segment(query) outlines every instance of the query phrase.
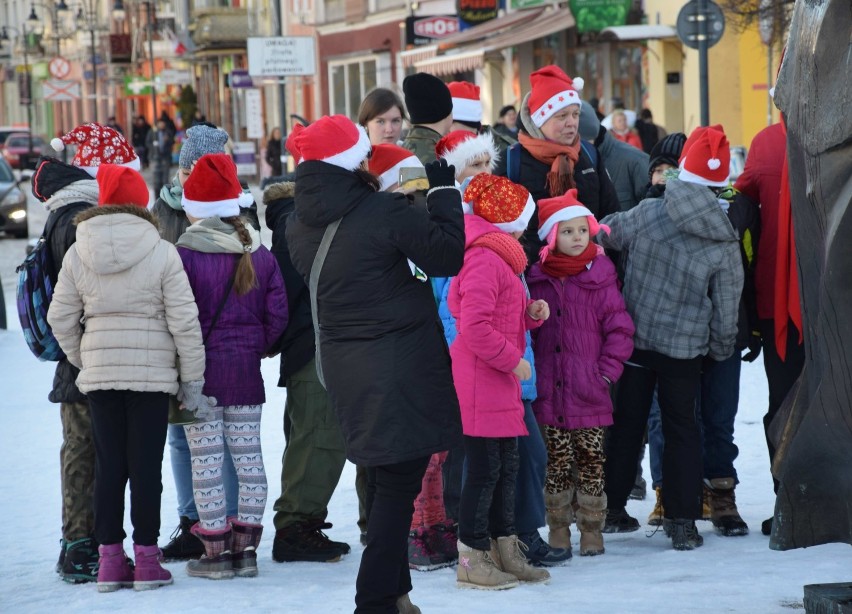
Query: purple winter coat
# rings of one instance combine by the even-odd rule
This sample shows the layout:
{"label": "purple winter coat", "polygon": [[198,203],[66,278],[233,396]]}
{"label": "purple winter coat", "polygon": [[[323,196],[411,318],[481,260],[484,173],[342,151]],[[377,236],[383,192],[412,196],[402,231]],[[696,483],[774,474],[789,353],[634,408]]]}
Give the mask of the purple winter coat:
{"label": "purple winter coat", "polygon": [[218,406],[257,405],[265,403],[265,390],[260,368],[261,359],[286,328],[288,317],[286,292],[277,262],[272,254],[262,246],[251,255],[258,283],[256,288],[241,296],[232,289],[213,331],[209,332],[214,315],[222,300],[239,255],[228,253],[205,253],[182,247],[178,249],[198,306],[202,334],[205,338],[206,361],[204,394],[215,396]]}
{"label": "purple winter coat", "polygon": [[550,307],[550,317],[540,328],[532,332],[537,378],[537,399],[532,404],[538,423],[568,429],[594,428],[611,425],[613,409],[607,379],[614,383],[623,373],[623,362],[632,355],[634,326],[618,287],[615,266],[605,255],[600,254],[591,262],[591,266],[579,274],[567,277],[562,281],[543,272],[539,262],[532,267],[526,279],[532,299],[544,299]]}

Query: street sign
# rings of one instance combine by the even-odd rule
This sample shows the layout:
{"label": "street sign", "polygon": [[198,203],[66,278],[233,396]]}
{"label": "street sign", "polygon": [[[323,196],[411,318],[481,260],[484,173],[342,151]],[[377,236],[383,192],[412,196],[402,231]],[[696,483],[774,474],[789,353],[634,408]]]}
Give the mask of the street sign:
{"label": "street sign", "polygon": [[724,14],[719,6],[711,0],[705,0],[706,6],[705,12],[701,14],[698,0],[692,0],[683,6],[678,15],[676,28],[678,36],[682,43],[693,49],[699,49],[700,37],[699,29],[701,20],[706,21],[706,40],[708,48],[718,43],[724,34],[725,24]]}
{"label": "street sign", "polygon": [[153,82],[140,76],[125,76],[124,79],[125,91],[127,95],[132,96],[150,95],[154,84]]}
{"label": "street sign", "polygon": [[79,81],[51,80],[45,80],[43,83],[43,89],[44,99],[55,102],[80,100],[81,96],[81,87]]}
{"label": "street sign", "polygon": [[288,36],[286,37],[251,37],[247,39],[248,63],[249,74],[253,76],[268,77],[306,75],[310,76],[316,73],[316,57],[315,42],[312,36]]}
{"label": "street sign", "polygon": [[263,121],[263,111],[261,99],[261,92],[257,89],[249,89],[245,91],[245,104],[246,126],[247,137],[251,139],[259,139],[264,136]]}
{"label": "street sign", "polygon": [[230,72],[228,84],[232,88],[252,88],[254,85],[252,78],[247,70],[235,69]]}
{"label": "street sign", "polygon": [[52,59],[49,63],[48,68],[50,75],[55,79],[63,79],[69,75],[71,68],[70,62],[64,58],[57,56]]}
{"label": "street sign", "polygon": [[156,78],[156,82],[171,85],[191,85],[193,80],[191,72],[187,70],[167,69],[162,69]]}
{"label": "street sign", "polygon": [[237,170],[238,176],[253,175],[257,175],[256,152],[256,146],[254,142],[250,141],[238,141],[232,143],[232,154]]}

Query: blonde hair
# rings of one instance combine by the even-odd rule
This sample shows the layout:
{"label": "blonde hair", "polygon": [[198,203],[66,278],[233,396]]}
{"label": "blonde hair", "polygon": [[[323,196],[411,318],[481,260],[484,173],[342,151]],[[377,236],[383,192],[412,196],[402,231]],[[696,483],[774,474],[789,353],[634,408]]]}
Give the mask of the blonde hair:
{"label": "blonde hair", "polygon": [[246,249],[240,257],[235,275],[234,286],[235,292],[239,295],[244,295],[258,287],[258,283],[251,256],[252,239],[243,219],[238,216],[222,218],[222,221],[230,224],[234,227],[238,234],[239,239]]}

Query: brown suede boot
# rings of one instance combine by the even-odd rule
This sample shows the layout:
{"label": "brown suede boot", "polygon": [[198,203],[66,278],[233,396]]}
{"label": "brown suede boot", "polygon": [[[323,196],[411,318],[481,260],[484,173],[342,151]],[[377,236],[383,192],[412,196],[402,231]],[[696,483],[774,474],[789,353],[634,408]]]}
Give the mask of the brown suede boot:
{"label": "brown suede boot", "polygon": [[648,518],[647,524],[651,526],[662,526],[664,515],[664,509],[662,503],[662,487],[655,487],[656,497],[656,502],[654,507]]}
{"label": "brown suede boot", "polygon": [[530,583],[547,583],[550,579],[550,574],[545,568],[531,566],[522,549],[526,549],[526,545],[518,539],[517,535],[497,538],[497,547],[499,554],[499,565],[502,570],[518,578],[521,582]]}
{"label": "brown suede boot", "polygon": [[407,593],[397,598],[396,605],[399,614],[421,614],[421,609],[412,603],[408,594]]}
{"label": "brown suede boot", "polygon": [[579,507],[576,513],[577,526],[581,533],[580,542],[580,556],[592,556],[599,555],[605,552],[602,534],[606,516],[607,498],[605,493],[599,496],[590,495],[582,492],[577,492],[577,499]]}
{"label": "brown suede boot", "polygon": [[570,526],[574,519],[572,504],[574,489],[570,489],[556,493],[545,493],[546,519],[549,529],[548,542],[552,548],[560,548],[571,550],[571,539]]}
{"label": "brown suede boot", "polygon": [[458,541],[459,561],[457,568],[457,587],[462,588],[469,588],[489,590],[499,590],[513,588],[518,586],[518,578],[510,573],[505,573],[498,568],[489,551],[474,549]]}
{"label": "brown suede boot", "polygon": [[738,512],[735,499],[735,478],[718,478],[710,480],[705,480],[705,492],[709,493],[709,502],[711,510],[711,520],[716,531],[722,536],[736,536],[747,535],[749,530],[747,525]]}

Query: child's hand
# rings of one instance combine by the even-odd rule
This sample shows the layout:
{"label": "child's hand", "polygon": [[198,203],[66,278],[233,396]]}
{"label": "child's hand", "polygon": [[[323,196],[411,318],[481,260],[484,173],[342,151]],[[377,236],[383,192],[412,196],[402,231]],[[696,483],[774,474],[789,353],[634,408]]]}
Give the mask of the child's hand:
{"label": "child's hand", "polygon": [[528,380],[532,374],[531,367],[530,363],[526,360],[522,358],[512,372],[522,381]]}
{"label": "child's hand", "polygon": [[550,313],[549,306],[544,300],[540,299],[530,304],[527,308],[527,313],[533,320],[548,320]]}

